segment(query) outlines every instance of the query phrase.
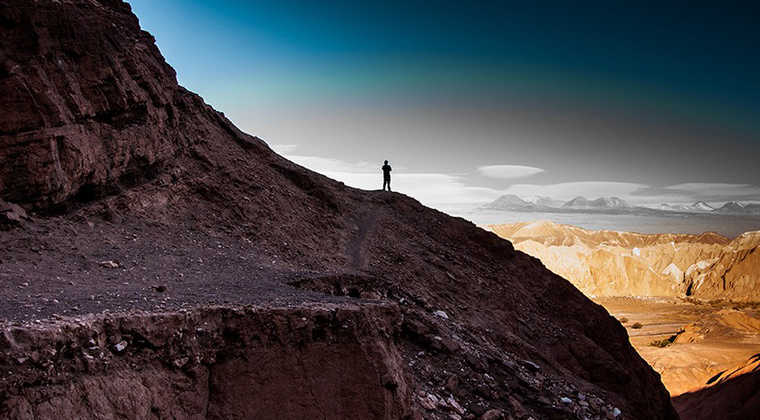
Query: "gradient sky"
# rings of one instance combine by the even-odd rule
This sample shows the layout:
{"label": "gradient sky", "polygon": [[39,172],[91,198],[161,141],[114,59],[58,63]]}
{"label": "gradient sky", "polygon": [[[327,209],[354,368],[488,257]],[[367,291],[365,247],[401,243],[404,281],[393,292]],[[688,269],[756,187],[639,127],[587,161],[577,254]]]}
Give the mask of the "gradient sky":
{"label": "gradient sky", "polygon": [[524,196],[549,195],[559,199],[616,195],[637,203],[760,200],[760,30],[757,10],[689,7],[619,7],[608,5],[534,7],[503,2],[421,1],[228,1],[130,0],[144,28],[153,34],[168,62],[177,70],[179,83],[202,96],[244,130],[262,138],[282,154],[299,163],[360,188],[380,188],[379,166],[384,158],[392,161],[395,188],[439,208],[482,203],[509,192]]}

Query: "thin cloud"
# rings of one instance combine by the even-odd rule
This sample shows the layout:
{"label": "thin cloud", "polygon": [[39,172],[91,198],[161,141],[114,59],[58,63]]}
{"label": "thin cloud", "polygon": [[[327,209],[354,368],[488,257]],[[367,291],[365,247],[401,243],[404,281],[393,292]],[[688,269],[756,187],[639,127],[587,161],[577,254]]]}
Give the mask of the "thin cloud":
{"label": "thin cloud", "polygon": [[705,201],[709,203],[720,203],[728,201],[755,201],[760,200],[760,187],[751,184],[707,183],[692,182],[660,187],[649,187],[637,192],[635,195],[646,198],[650,200],[656,199],[662,202],[691,203],[698,201]]}
{"label": "thin cloud", "polygon": [[745,194],[760,193],[760,188],[756,186],[749,184],[714,183],[684,183],[680,184],[663,187],[668,190],[685,191],[697,193],[704,193],[710,191],[723,192],[721,193],[732,194],[741,193]]}
{"label": "thin cloud", "polygon": [[[474,207],[494,200],[503,194],[503,191],[485,187],[467,185],[463,175],[430,172],[424,173],[394,172],[392,179],[392,189],[413,197],[428,206],[443,209],[461,205]],[[285,157],[298,164],[356,188],[371,190],[382,189],[382,175],[380,171],[380,165],[362,161],[358,162],[349,162],[336,159],[313,156],[290,155],[283,153]],[[394,169],[404,169],[399,166]]]}
{"label": "thin cloud", "polygon": [[287,154],[292,152],[297,148],[297,144],[271,144],[270,147],[272,150],[281,155]]}
{"label": "thin cloud", "polygon": [[534,167],[517,165],[489,165],[478,167],[477,169],[479,173],[487,177],[501,179],[512,179],[528,177],[534,175],[544,172],[544,169]]}
{"label": "thin cloud", "polygon": [[[444,210],[471,208],[493,201],[505,194],[513,194],[525,198],[544,196],[563,201],[579,196],[590,198],[614,196],[624,199],[635,205],[656,205],[662,203],[692,203],[696,201],[715,203],[733,200],[742,201],[760,200],[760,188],[749,184],[703,183],[685,183],[663,187],[653,187],[645,184],[628,182],[596,181],[568,182],[544,185],[523,183],[510,185],[505,189],[497,189],[473,184],[471,175],[430,172],[421,173],[405,172],[402,167],[393,166],[392,189],[413,197],[428,206]],[[271,145],[282,155],[296,163],[356,188],[371,190],[381,189],[382,183],[380,165],[364,161],[352,162],[316,156],[292,155],[288,153],[296,149],[296,145]],[[491,178],[506,179],[530,176],[545,171],[539,168],[514,165],[490,165],[477,168],[478,173]]]}
{"label": "thin cloud", "polygon": [[[502,195],[502,191],[489,188],[467,185],[461,177],[440,173],[400,173],[392,177],[392,189],[410,196],[431,207],[444,208],[453,205],[467,205],[474,206],[492,201]],[[380,189],[382,185],[382,177],[380,173],[364,173],[327,171],[322,173],[329,177],[343,182],[347,185],[358,188],[370,190]]]}

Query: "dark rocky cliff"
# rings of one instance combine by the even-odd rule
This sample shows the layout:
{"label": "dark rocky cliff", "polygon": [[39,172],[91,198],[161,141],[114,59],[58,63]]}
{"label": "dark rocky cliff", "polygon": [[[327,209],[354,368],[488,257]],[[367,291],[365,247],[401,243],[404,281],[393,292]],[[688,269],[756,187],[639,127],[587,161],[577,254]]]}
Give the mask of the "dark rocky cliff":
{"label": "dark rocky cliff", "polygon": [[[0,314],[6,321],[0,345],[0,416],[38,419],[63,409],[81,418],[143,417],[222,418],[254,416],[259,406],[277,407],[279,393],[260,385],[262,380],[294,385],[286,392],[310,394],[283,404],[282,416],[295,419],[322,413],[327,417],[424,418],[678,418],[657,375],[633,350],[621,325],[567,282],[506,242],[470,223],[427,208],[401,194],[354,190],[275,155],[261,140],[241,132],[197,96],[178,86],[174,72],[165,62],[148,33],[141,31],[127,4],[116,0],[0,0],[0,199],[9,230],[0,232]],[[177,320],[177,312],[202,319],[214,303],[224,315],[206,325]],[[181,343],[146,337],[153,324],[160,324],[182,337]],[[246,319],[246,314],[265,318],[255,328],[229,324],[229,317]],[[102,393],[107,397],[97,401],[61,396],[67,392]],[[321,386],[350,393],[336,399],[318,391]],[[95,314],[108,327],[82,330]],[[338,308],[324,321],[313,306]],[[253,362],[257,354],[269,354],[276,363]],[[267,318],[275,311],[285,310],[287,321]],[[337,314],[343,308],[354,314],[343,322]],[[284,352],[297,352],[300,357],[276,358]],[[348,389],[337,386],[336,380],[357,385]],[[300,336],[299,321],[311,332]],[[198,340],[199,349],[182,340]],[[140,392],[127,391],[140,382]],[[214,341],[202,338],[210,330]],[[333,362],[345,360],[345,370]]]}
{"label": "dark rocky cliff", "polygon": [[165,170],[179,155],[191,152],[194,145],[215,138],[227,138],[242,142],[257,142],[240,132],[221,115],[205,105],[201,98],[178,86],[174,70],[165,62],[150,34],[142,30],[127,4],[118,1],[82,2],[61,1],[23,2],[5,1],[0,4],[0,92],[0,109],[4,110],[0,124],[0,158],[5,164],[0,167],[0,190],[6,200],[43,208],[70,200],[88,200],[132,186]]}

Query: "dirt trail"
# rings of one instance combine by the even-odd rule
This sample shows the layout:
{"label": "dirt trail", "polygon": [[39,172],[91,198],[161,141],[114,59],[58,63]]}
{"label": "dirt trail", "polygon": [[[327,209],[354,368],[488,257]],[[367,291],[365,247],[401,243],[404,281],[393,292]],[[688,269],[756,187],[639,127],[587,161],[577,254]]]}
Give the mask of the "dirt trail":
{"label": "dirt trail", "polygon": [[360,215],[357,222],[358,230],[357,234],[347,243],[346,250],[346,254],[351,257],[351,265],[354,270],[361,271],[364,267],[366,263],[364,252],[362,252],[364,243],[368,236],[374,232],[379,211],[376,207],[371,206],[364,204],[359,212]]}

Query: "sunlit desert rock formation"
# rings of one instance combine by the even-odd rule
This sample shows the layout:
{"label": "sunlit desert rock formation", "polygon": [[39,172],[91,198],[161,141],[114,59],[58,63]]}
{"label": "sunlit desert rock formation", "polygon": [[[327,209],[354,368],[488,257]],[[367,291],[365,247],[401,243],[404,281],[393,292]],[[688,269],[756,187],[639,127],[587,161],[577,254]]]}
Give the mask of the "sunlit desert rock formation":
{"label": "sunlit desert rock formation", "polygon": [[671,296],[748,301],[760,301],[760,253],[756,251],[760,245],[760,232],[748,232],[732,240],[714,233],[704,233],[699,235],[681,234],[644,234],[610,231],[593,231],[546,221],[488,226],[498,235],[513,242],[516,248],[540,259],[546,267],[566,278],[588,296]]}
{"label": "sunlit desert rock formation", "polygon": [[760,370],[757,366],[760,349],[760,303],[741,303],[713,300],[709,301],[675,298],[645,298],[618,297],[596,299],[627,327],[630,340],[639,353],[660,375],[683,419],[748,419],[757,417],[760,400]]}

